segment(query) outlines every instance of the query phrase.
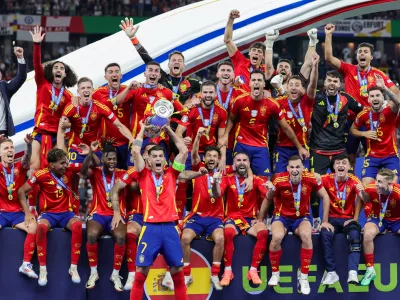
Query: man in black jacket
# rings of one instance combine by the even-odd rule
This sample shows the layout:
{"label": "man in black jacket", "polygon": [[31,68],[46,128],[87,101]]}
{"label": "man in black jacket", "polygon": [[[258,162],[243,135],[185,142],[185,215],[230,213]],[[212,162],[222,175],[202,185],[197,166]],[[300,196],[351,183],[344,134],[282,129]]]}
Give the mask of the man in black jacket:
{"label": "man in black jacket", "polygon": [[11,113],[10,107],[10,103],[12,96],[16,93],[26,80],[27,76],[27,68],[26,63],[23,56],[23,49],[20,47],[14,47],[14,53],[18,60],[18,71],[16,76],[9,82],[2,80],[0,75],[0,135],[7,137],[15,135],[15,129],[14,124]]}

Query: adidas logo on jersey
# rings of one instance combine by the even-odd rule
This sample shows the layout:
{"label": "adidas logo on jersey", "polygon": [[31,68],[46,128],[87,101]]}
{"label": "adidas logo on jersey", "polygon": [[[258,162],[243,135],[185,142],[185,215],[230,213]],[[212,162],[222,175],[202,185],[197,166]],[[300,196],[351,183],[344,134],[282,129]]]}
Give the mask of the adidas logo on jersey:
{"label": "adidas logo on jersey", "polygon": [[325,102],[324,101],[320,101],[319,103],[318,101],[318,105],[323,106],[325,105]]}
{"label": "adidas logo on jersey", "polygon": [[245,111],[250,111],[248,107],[246,107],[242,110]]}

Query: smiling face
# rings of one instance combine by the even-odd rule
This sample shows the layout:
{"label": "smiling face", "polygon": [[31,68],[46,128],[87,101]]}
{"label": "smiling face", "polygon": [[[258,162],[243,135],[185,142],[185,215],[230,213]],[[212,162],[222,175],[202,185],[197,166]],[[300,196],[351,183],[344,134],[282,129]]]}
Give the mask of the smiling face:
{"label": "smiling face", "polygon": [[202,86],[201,91],[201,99],[202,103],[205,107],[206,108],[211,108],[211,107],[214,103],[216,95],[216,90],[214,86],[210,85],[205,85],[207,86]]}
{"label": "smiling face", "polygon": [[370,64],[373,58],[373,56],[369,47],[360,47],[357,51],[357,57],[358,65],[362,68],[364,69],[370,66]]}
{"label": "smiling face", "polygon": [[15,149],[12,141],[5,141],[1,143],[0,148],[1,161],[4,163],[8,163],[10,164],[14,163]]}
{"label": "smiling face", "polygon": [[94,90],[91,82],[89,81],[83,81],[85,82],[81,82],[78,86],[78,93],[80,97],[80,102],[79,104],[83,106],[89,106],[91,101],[92,101],[92,96],[94,92]]}
{"label": "smiling face", "polygon": [[213,150],[210,151],[207,151],[204,157],[204,159],[205,165],[208,171],[210,172],[214,171],[215,167],[216,169],[219,163],[219,155],[217,151]]}
{"label": "smiling face", "polygon": [[234,77],[234,71],[232,66],[228,65],[221,65],[218,70],[216,76],[218,79],[218,81],[224,85],[228,85],[229,84],[233,81]]}
{"label": "smiling face", "polygon": [[389,188],[391,184],[391,181],[389,180],[384,176],[378,174],[376,178],[376,185],[377,193],[380,194],[386,194],[389,192]]}
{"label": "smiling face", "polygon": [[59,160],[53,163],[50,163],[50,168],[56,176],[60,177],[64,175],[68,166],[68,160],[66,156],[59,159]]}
{"label": "smiling face", "polygon": [[279,74],[283,75],[283,82],[287,82],[287,81],[292,75],[291,69],[291,65],[287,62],[283,61],[277,65],[277,74]]}
{"label": "smiling face", "polygon": [[181,54],[173,54],[170,58],[168,65],[170,72],[171,75],[178,77],[182,74],[185,68],[184,59]]}
{"label": "smiling face", "polygon": [[304,167],[301,160],[299,159],[295,160],[290,160],[287,167],[287,171],[289,172],[291,182],[295,184],[299,183],[301,181],[303,170],[304,172]]}
{"label": "smiling face", "polygon": [[234,164],[235,170],[238,175],[242,177],[247,175],[248,169],[250,165],[249,157],[247,155],[240,153],[234,157]]}
{"label": "smiling face", "polygon": [[305,94],[305,90],[300,79],[294,78],[290,78],[288,84],[288,96],[290,100],[298,100]]}
{"label": "smiling face", "polygon": [[154,173],[159,175],[162,174],[166,160],[165,161],[164,151],[162,150],[153,150],[155,151],[150,151],[148,161],[148,163],[151,169]]}
{"label": "smiling face", "polygon": [[339,90],[341,86],[341,82],[339,78],[329,76],[328,74],[324,82],[324,87],[326,92],[328,96],[332,96],[336,95]]}
{"label": "smiling face", "polygon": [[262,97],[265,84],[264,78],[262,74],[258,73],[254,73],[252,74],[251,75],[250,82],[251,94],[253,98],[257,98]]}
{"label": "smiling face", "polygon": [[114,90],[116,90],[118,89],[120,85],[120,81],[122,77],[122,74],[120,68],[117,66],[110,66],[112,67],[108,67],[104,76],[107,81],[109,86]]}
{"label": "smiling face", "polygon": [[146,80],[146,84],[155,85],[157,85],[160,78],[161,78],[161,74],[160,67],[157,65],[147,65],[146,70],[144,73]]}
{"label": "smiling face", "polygon": [[53,83],[57,84],[61,84],[64,79],[66,76],[66,72],[64,64],[60,62],[57,62],[53,64],[52,69],[53,79]]}
{"label": "smiling face", "polygon": [[108,153],[103,153],[102,158],[103,165],[106,171],[111,172],[112,172],[115,170],[117,162],[117,156],[116,152],[106,152]]}
{"label": "smiling face", "polygon": [[264,53],[262,49],[260,48],[251,48],[249,51],[249,58],[251,65],[256,66],[260,65],[264,56]]}
{"label": "smiling face", "polygon": [[350,168],[350,163],[348,159],[347,158],[345,159],[338,160],[340,159],[335,160],[334,165],[333,167],[337,176],[342,178],[347,176],[348,172]]}
{"label": "smiling face", "polygon": [[379,90],[372,90],[368,92],[368,102],[374,112],[380,112],[382,109],[384,101],[384,97],[383,93]]}

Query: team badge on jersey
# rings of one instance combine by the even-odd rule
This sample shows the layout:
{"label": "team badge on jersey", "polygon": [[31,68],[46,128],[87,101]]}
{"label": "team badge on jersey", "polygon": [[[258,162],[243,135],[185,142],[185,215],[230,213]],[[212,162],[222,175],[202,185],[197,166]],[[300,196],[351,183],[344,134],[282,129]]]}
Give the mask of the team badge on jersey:
{"label": "team badge on jersey", "polygon": [[152,104],[154,102],[155,98],[154,96],[150,96],[149,98],[149,102]]}
{"label": "team badge on jersey", "polygon": [[144,262],[145,258],[143,254],[142,253],[139,257],[139,262],[142,263]]}
{"label": "team badge on jersey", "polygon": [[31,183],[35,183],[36,181],[36,177],[34,176],[32,176],[30,180]]}
{"label": "team badge on jersey", "polygon": [[258,112],[257,110],[251,110],[251,116],[254,118],[257,116]]}
{"label": "team badge on jersey", "polygon": [[90,115],[90,117],[93,121],[97,119],[97,113],[96,112],[92,112]]}
{"label": "team badge on jersey", "polygon": [[293,113],[290,111],[288,111],[287,114],[288,119],[294,118],[293,117]]}
{"label": "team badge on jersey", "polygon": [[126,174],[122,177],[123,180],[127,180],[129,176],[130,175]]}

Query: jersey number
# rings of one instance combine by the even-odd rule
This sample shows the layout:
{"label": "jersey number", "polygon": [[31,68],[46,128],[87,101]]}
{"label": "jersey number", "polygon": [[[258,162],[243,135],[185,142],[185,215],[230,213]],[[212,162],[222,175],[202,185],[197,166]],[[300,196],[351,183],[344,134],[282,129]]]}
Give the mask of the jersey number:
{"label": "jersey number", "polygon": [[122,118],[123,116],[123,108],[118,108],[117,113],[118,114],[118,118]]}
{"label": "jersey number", "polygon": [[64,190],[62,189],[57,189],[56,192],[56,197],[57,199],[63,197],[64,193]]}
{"label": "jersey number", "polygon": [[69,152],[68,155],[68,159],[71,161],[75,161],[77,158],[77,153],[75,152]]}

